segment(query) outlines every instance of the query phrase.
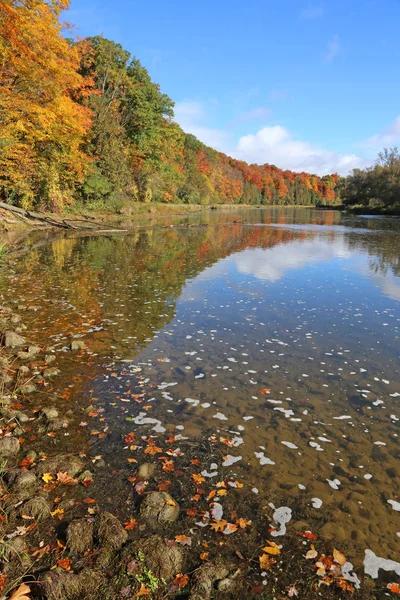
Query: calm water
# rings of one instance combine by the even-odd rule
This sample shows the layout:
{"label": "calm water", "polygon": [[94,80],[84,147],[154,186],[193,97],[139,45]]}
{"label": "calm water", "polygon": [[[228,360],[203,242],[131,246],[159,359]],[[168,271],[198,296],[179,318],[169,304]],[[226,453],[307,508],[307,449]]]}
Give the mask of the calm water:
{"label": "calm water", "polygon": [[[3,273],[0,292],[30,307],[28,322],[38,341],[64,348],[71,336],[83,336],[91,354],[75,357],[65,351],[61,363],[65,376],[51,389],[40,393],[41,401],[75,409],[76,426],[60,443],[70,450],[78,446],[92,456],[101,455],[115,475],[101,484],[123,504],[122,478],[126,477],[129,451],[120,440],[131,430],[138,435],[175,433],[190,441],[229,437],[231,441],[216,467],[220,477],[228,473],[244,482],[249,493],[266,502],[293,507],[295,520],[304,520],[322,535],[342,541],[355,558],[371,547],[379,555],[398,560],[400,540],[400,456],[399,437],[400,219],[365,218],[305,209],[257,209],[211,213],[167,220],[125,236],[44,238],[42,233],[31,238],[31,248],[16,259],[14,273]],[[102,419],[83,426],[81,408],[94,398]],[[208,472],[216,469],[211,458],[200,467]],[[90,434],[93,429],[107,433],[105,440]]]}

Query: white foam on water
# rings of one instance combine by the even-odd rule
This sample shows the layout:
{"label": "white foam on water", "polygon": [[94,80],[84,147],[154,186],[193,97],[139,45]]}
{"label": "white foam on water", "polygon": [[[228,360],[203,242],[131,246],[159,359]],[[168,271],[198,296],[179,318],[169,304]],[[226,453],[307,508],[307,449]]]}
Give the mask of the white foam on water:
{"label": "white foam on water", "polygon": [[292,512],[291,508],[283,506],[284,507],[280,507],[274,511],[273,516],[274,521],[280,525],[280,530],[272,531],[271,534],[272,537],[282,536],[286,534],[286,526],[288,522],[292,519]]}
{"label": "white foam on water", "polygon": [[281,441],[281,445],[282,444],[286,446],[291,449],[298,449],[298,447],[294,444],[290,442],[285,441]]}
{"label": "white foam on water", "polygon": [[235,457],[231,455],[228,454],[226,458],[222,464],[222,466],[227,467],[225,466],[230,466],[239,461],[242,459],[242,456],[239,456]]}
{"label": "white foam on water", "polygon": [[265,458],[264,452],[256,452],[254,453],[256,457],[257,458],[258,458],[260,462],[260,465],[275,465],[275,462],[270,459],[266,457]]}
{"label": "white foam on water", "polygon": [[400,512],[400,502],[398,502],[394,500],[388,500],[388,503],[392,505],[393,510]]}
{"label": "white foam on water", "polygon": [[376,556],[372,550],[366,549],[365,552],[364,565],[364,569],[365,573],[374,579],[378,579],[379,570],[381,569],[385,571],[394,571],[400,577],[400,563],[394,561],[390,559],[386,559],[381,557]]}
{"label": "white foam on water", "polygon": [[222,413],[219,412],[217,413],[212,417],[220,420],[228,420],[226,416]]}
{"label": "white foam on water", "polygon": [[341,483],[340,480],[336,479],[332,480],[326,479],[326,480],[332,489],[338,490]]}

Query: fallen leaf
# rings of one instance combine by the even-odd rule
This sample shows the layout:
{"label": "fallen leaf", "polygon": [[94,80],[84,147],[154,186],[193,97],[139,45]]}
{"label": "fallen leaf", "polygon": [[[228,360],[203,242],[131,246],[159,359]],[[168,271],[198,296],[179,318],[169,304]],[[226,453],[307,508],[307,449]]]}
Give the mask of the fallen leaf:
{"label": "fallen leaf", "polygon": [[8,577],[6,574],[0,574],[0,591],[4,589],[5,583]]}
{"label": "fallen leaf", "polygon": [[202,475],[198,474],[192,474],[191,477],[196,484],[200,484],[204,482],[205,480],[205,479]]}
{"label": "fallen leaf", "polygon": [[29,595],[31,591],[30,587],[23,583],[20,587],[13,592],[9,600],[30,600]]}
{"label": "fallen leaf", "polygon": [[271,389],[269,388],[262,388],[260,391],[260,392],[262,395],[269,394],[271,393]]}
{"label": "fallen leaf", "polygon": [[317,538],[317,536],[310,531],[308,530],[303,532],[298,532],[298,535],[306,538],[310,540],[316,540]]}
{"label": "fallen leaf", "polygon": [[57,566],[66,571],[70,571],[72,562],[70,559],[64,558],[63,559],[59,559],[57,562]]}
{"label": "fallen leaf", "polygon": [[271,541],[267,541],[267,544],[269,544],[262,549],[263,551],[264,552],[271,555],[277,555],[281,554],[281,551],[278,545],[275,543]]}
{"label": "fallen leaf", "polygon": [[50,473],[44,473],[42,477],[42,480],[47,484],[51,482],[54,478]]}
{"label": "fallen leaf", "polygon": [[137,592],[135,596],[138,597],[145,596],[150,594],[150,591],[142,582],[140,590]]}
{"label": "fallen leaf", "polygon": [[216,520],[210,524],[211,529],[212,529],[217,532],[223,532],[225,529],[228,523],[227,521],[222,519],[223,520]]}
{"label": "fallen leaf", "polygon": [[177,586],[180,590],[181,589],[187,586],[189,582],[189,578],[188,575],[179,574],[178,573],[172,582],[172,584]]}
{"label": "fallen leaf", "polygon": [[73,485],[77,484],[77,480],[70,476],[69,473],[65,472],[58,472],[57,475],[57,481],[65,485]]}
{"label": "fallen leaf", "polygon": [[244,529],[252,524],[252,522],[253,521],[242,518],[240,518],[236,520],[236,524],[242,529]]}
{"label": "fallen leaf", "polygon": [[305,558],[308,559],[312,559],[316,558],[318,554],[316,550],[315,551],[315,547],[312,543],[311,545],[311,549],[306,553]]}
{"label": "fallen leaf", "polygon": [[208,560],[209,556],[209,552],[204,552],[200,554],[200,559],[204,561]]}
{"label": "fallen leaf", "polygon": [[387,586],[387,587],[391,592],[395,594],[400,595],[400,585],[397,583],[389,583]]}
{"label": "fallen leaf", "polygon": [[276,563],[276,561],[273,557],[268,555],[269,554],[264,554],[259,557],[260,568],[264,570],[268,570],[272,565]]}
{"label": "fallen leaf", "polygon": [[[344,591],[347,591],[351,593],[352,595],[355,591],[355,589],[353,585],[344,579],[339,579],[341,580],[336,580],[336,585]],[[397,593],[400,593],[400,589],[399,587],[399,592]]]}
{"label": "fallen leaf", "polygon": [[176,542],[182,545],[184,545],[191,546],[192,542],[192,538],[189,537],[185,535],[178,535],[174,538]]}
{"label": "fallen leaf", "polygon": [[124,523],[125,527],[125,530],[132,530],[137,526],[137,522],[136,519],[132,518],[130,520]]}
{"label": "fallen leaf", "polygon": [[167,498],[165,502],[166,502],[167,505],[176,506],[177,506],[177,503],[171,498]]}
{"label": "fallen leaf", "polygon": [[343,553],[335,549],[333,551],[333,557],[335,561],[336,562],[341,566],[343,566],[347,561],[347,560]]}
{"label": "fallen leaf", "polygon": [[298,591],[294,584],[288,588],[288,596],[291,597],[298,596]]}

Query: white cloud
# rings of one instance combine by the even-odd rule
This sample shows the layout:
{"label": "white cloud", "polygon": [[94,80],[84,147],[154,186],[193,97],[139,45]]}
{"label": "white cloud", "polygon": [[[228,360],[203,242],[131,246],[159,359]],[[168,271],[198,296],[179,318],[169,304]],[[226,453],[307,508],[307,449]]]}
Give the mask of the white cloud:
{"label": "white cloud", "polygon": [[336,33],[330,42],[329,42],[327,51],[326,52],[323,57],[323,61],[326,62],[332,62],[335,57],[340,54],[341,50],[341,46],[340,42],[339,37]]}
{"label": "white cloud", "polygon": [[365,141],[363,145],[380,148],[392,145],[400,142],[400,116],[397,116],[393,123],[385,128],[379,133],[369,138]]}
{"label": "white cloud", "polygon": [[176,103],[174,109],[175,115],[175,119],[186,133],[190,133],[196,136],[202,142],[220,151],[228,152],[227,147],[229,134],[221,129],[207,127],[204,123],[205,117],[205,113],[203,105],[199,102],[188,100]]}
{"label": "white cloud", "polygon": [[248,162],[261,164],[266,163],[274,164],[280,168],[315,173],[321,175],[335,172],[346,174],[354,168],[363,166],[363,162],[356,154],[342,154],[315,147],[308,142],[295,139],[290,132],[280,125],[263,127],[255,134],[251,134],[241,137],[233,153],[235,157]]}
{"label": "white cloud", "polygon": [[[235,158],[251,163],[263,164],[267,163],[274,164],[283,169],[288,169],[299,172],[303,171],[320,175],[337,172],[345,176],[354,168],[361,168],[370,163],[353,153],[339,153],[320,148],[306,141],[296,139],[290,131],[279,125],[265,126],[254,133],[235,138],[232,130],[208,127],[205,107],[201,102],[186,100],[175,104],[175,117],[185,132],[191,133],[204,143]],[[251,118],[268,118],[266,107],[259,107],[242,114],[242,123]]]}
{"label": "white cloud", "polygon": [[246,275],[250,275],[259,279],[274,282],[283,278],[286,274],[287,270],[303,268],[309,264],[327,261],[337,257],[346,258],[350,255],[342,238],[331,242],[327,242],[314,239],[314,240],[298,242],[296,241],[285,244],[280,244],[268,249],[247,249],[237,254],[234,254],[231,258],[239,272]]}
{"label": "white cloud", "polygon": [[324,14],[324,10],[322,4],[309,4],[305,10],[301,13],[303,18],[306,19],[314,19],[320,17]]}

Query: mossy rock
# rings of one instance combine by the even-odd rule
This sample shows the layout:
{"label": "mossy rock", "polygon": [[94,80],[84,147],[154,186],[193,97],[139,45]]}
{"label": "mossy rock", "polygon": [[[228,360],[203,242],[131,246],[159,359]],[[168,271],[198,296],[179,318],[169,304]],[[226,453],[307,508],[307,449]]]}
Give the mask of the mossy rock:
{"label": "mossy rock", "polygon": [[151,524],[163,524],[176,521],[180,511],[179,506],[175,500],[166,492],[150,492],[144,499],[141,505],[140,510],[141,515]]}

